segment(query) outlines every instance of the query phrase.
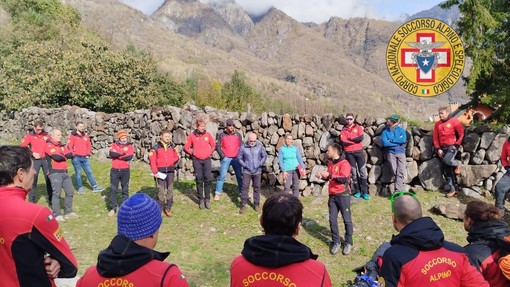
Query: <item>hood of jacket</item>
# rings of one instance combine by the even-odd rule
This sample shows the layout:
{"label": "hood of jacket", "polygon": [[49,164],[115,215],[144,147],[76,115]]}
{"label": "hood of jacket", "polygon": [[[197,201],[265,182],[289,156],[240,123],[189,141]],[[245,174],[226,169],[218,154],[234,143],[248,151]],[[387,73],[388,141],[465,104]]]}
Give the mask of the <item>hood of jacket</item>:
{"label": "hood of jacket", "polygon": [[429,217],[421,217],[408,224],[402,229],[398,235],[392,236],[391,245],[397,244],[407,246],[421,251],[434,250],[441,248],[444,243],[444,234],[434,221]]}
{"label": "hood of jacket", "polygon": [[117,235],[113,239],[107,249],[104,250],[99,253],[98,260],[96,267],[99,274],[104,277],[109,278],[123,276],[132,272],[154,259],[156,260],[163,261],[170,254],[169,252],[161,253],[156,251],[139,245],[125,236]]}
{"label": "hood of jacket", "polygon": [[280,267],[295,263],[304,261],[308,259],[316,259],[319,257],[313,254],[310,248],[290,236],[274,235],[262,235],[250,238],[245,241],[242,253],[243,257],[250,262],[256,265],[273,268]]}
{"label": "hood of jacket", "polygon": [[510,234],[510,230],[508,228],[507,224],[503,221],[493,221],[477,222],[475,221],[471,226],[467,237],[467,241],[471,243],[478,241],[484,241],[488,240],[490,241],[495,240],[498,235],[506,235]]}

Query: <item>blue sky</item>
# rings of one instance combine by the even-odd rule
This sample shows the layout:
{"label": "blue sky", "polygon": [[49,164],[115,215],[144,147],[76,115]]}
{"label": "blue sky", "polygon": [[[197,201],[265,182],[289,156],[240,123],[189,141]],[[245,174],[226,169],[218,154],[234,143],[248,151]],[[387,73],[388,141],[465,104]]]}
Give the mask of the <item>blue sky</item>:
{"label": "blue sky", "polygon": [[[411,15],[418,12],[431,8],[443,0],[432,0],[428,1],[418,0],[236,0],[245,10],[253,14],[260,14],[265,12],[269,7],[274,6],[283,11],[290,16],[302,22],[314,22],[319,23],[327,21],[331,16],[337,16],[342,18],[361,17],[366,17],[389,20],[398,20],[402,14],[407,14]],[[152,14],[165,0],[119,0],[147,14]],[[200,0],[202,2],[221,1],[223,0]]]}

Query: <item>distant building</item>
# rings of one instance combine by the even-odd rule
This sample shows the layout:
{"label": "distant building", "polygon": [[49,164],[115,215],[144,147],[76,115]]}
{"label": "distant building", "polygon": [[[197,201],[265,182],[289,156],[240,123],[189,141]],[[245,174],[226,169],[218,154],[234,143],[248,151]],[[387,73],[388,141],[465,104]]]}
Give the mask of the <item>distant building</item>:
{"label": "distant building", "polygon": [[[475,122],[483,122],[496,110],[492,108],[483,104],[478,103],[473,105],[472,101],[460,106],[458,103],[454,102],[449,104],[451,116],[458,118],[461,123],[465,126],[469,126]],[[434,122],[439,121],[439,116],[435,113],[430,119]]]}

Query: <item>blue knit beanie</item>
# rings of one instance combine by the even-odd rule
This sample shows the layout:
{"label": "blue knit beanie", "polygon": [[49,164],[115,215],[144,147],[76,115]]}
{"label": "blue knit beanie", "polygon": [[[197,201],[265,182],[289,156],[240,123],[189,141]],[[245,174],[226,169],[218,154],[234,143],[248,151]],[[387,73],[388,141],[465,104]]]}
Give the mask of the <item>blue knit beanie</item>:
{"label": "blue knit beanie", "polygon": [[134,240],[146,238],[156,233],[162,222],[161,211],[156,201],[144,193],[136,193],[125,201],[120,207],[118,214],[118,235],[122,235]]}

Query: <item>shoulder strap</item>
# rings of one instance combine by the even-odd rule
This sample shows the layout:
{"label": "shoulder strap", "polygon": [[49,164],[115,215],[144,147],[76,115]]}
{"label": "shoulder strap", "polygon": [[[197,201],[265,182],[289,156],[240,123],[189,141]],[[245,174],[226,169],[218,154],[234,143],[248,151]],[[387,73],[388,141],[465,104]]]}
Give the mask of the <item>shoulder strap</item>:
{"label": "shoulder strap", "polygon": [[321,285],[321,287],[325,285],[324,284],[326,273],[327,271],[325,266],[324,265],[324,269]]}
{"label": "shoulder strap", "polygon": [[174,264],[170,264],[165,271],[162,278],[161,282],[160,287],[164,287],[164,281],[168,272],[172,267],[177,266]]}

